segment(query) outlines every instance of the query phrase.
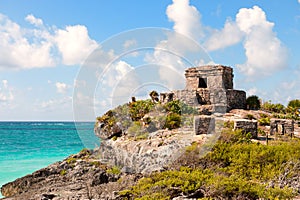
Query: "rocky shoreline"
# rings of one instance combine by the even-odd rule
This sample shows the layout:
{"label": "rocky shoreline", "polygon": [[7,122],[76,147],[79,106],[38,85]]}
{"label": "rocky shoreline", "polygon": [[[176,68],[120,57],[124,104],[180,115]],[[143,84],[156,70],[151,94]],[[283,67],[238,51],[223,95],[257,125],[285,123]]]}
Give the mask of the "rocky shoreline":
{"label": "rocky shoreline", "polygon": [[159,130],[151,134],[148,139],[140,140],[132,140],[121,137],[116,140],[111,139],[103,141],[100,148],[93,150],[89,150],[85,149],[78,153],[70,156],[62,161],[57,162],[33,173],[6,184],[2,186],[1,191],[3,195],[7,197],[6,200],[11,199],[51,199],[55,200],[70,199],[118,199],[118,192],[128,188],[133,185],[140,178],[154,171],[162,171],[166,167],[172,164],[183,153],[185,148],[195,142],[201,143],[204,139],[204,136],[196,136],[190,131],[175,130],[171,131],[167,130]]}
{"label": "rocky shoreline", "polygon": [[[1,191],[4,196],[8,197],[3,199],[45,199],[52,199],[56,200],[69,199],[116,199],[115,191],[121,190],[127,187],[131,183],[133,182],[138,175],[125,175],[119,172],[115,172],[92,157],[94,151],[88,150],[83,150],[79,153],[71,156],[62,161],[57,162],[49,166],[39,170],[31,174],[6,184],[2,186]],[[115,182],[122,177],[122,180],[117,183]]]}

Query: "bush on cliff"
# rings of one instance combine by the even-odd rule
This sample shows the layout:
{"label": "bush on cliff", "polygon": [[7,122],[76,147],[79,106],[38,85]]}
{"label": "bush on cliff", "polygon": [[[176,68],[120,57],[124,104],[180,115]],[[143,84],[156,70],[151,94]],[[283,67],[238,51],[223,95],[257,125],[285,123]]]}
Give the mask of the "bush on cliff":
{"label": "bush on cliff", "polygon": [[260,102],[258,97],[255,95],[251,95],[253,96],[249,96],[246,100],[247,109],[252,110],[259,110],[261,106],[260,107]]}
{"label": "bush on cliff", "polygon": [[211,152],[204,157],[199,157],[199,148],[194,143],[192,148],[188,148],[186,153],[183,158],[174,164],[176,167],[163,172],[157,172],[139,180],[137,184],[130,189],[121,192],[120,195],[127,198],[144,199],[170,199],[177,196],[183,195],[192,198],[200,198],[207,197],[219,199],[283,199],[289,199],[295,196],[298,191],[300,168],[300,142],[296,139],[289,142],[271,142],[267,145],[249,142],[246,135],[241,135],[240,131],[235,131],[231,132],[227,131],[223,132],[219,140]]}

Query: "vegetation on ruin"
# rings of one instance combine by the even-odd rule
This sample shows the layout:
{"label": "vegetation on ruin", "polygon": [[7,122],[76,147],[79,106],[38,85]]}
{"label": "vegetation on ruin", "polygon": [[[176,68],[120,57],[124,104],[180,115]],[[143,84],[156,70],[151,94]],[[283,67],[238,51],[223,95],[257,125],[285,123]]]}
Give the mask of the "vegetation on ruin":
{"label": "vegetation on ruin", "polygon": [[[112,110],[110,110],[100,117],[97,117],[97,120],[95,126],[101,125],[102,131],[111,131],[118,121],[119,122],[130,138],[131,137],[138,139],[145,139],[148,137],[148,133],[155,131],[159,129],[170,129],[170,130],[178,128],[184,125],[192,126],[192,119],[193,115],[197,113],[197,110],[190,106],[178,100],[171,101],[165,104],[161,104],[158,100],[158,93],[155,91],[151,91],[149,95],[152,99],[140,100],[135,100],[129,103],[119,106]],[[114,137],[112,139],[116,140],[118,138]],[[153,112],[156,114],[151,114]]]}

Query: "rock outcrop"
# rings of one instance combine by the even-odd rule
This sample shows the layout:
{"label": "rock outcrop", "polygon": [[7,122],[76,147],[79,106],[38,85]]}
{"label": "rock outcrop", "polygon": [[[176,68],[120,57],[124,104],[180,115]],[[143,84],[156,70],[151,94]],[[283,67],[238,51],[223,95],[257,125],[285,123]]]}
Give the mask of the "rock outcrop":
{"label": "rock outcrop", "polygon": [[118,166],[123,169],[123,172],[148,174],[154,171],[161,171],[166,167],[171,164],[181,155],[185,152],[185,147],[190,146],[194,142],[200,143],[205,139],[206,135],[199,136],[195,135],[193,131],[189,131],[183,130],[177,129],[179,130],[161,130],[154,132],[150,133],[148,138],[140,140],[128,139],[125,137],[118,138],[117,140],[107,140],[102,142],[100,147],[95,154],[98,154],[102,161],[114,166]]}
{"label": "rock outcrop", "polygon": [[[67,199],[90,199],[92,196],[98,199],[102,199],[106,196],[113,197],[113,191],[107,190],[106,195],[104,190],[98,189],[98,187],[108,184],[112,184],[120,178],[121,174],[117,173],[110,173],[109,168],[91,157],[91,151],[85,150],[77,154],[71,156],[61,162],[57,162],[45,168],[39,170],[31,174],[6,184],[2,186],[1,191],[2,195],[9,197],[5,199],[35,199],[33,200],[48,199],[60,200]],[[121,190],[127,186],[120,183]]]}

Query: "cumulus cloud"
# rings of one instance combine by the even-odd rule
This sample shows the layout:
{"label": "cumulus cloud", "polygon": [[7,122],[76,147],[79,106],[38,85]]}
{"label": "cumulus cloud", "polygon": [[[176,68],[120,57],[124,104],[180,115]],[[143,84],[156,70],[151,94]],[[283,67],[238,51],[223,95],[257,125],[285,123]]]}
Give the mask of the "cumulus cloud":
{"label": "cumulus cloud", "polygon": [[67,89],[68,89],[68,85],[65,83],[60,82],[56,82],[55,85],[58,93],[66,93]]}
{"label": "cumulus cloud", "polygon": [[212,51],[228,47],[229,46],[239,43],[242,39],[244,35],[235,22],[229,19],[228,19],[225,24],[223,29],[221,30],[213,30],[212,34],[207,40],[204,45],[205,47],[208,51]]}
{"label": "cumulus cloud", "polygon": [[16,23],[12,21],[4,15],[0,14],[0,68],[28,68],[39,67],[50,66],[54,65],[54,61],[51,56],[50,52],[52,45],[50,41],[43,40],[45,39],[41,37],[39,42],[29,42],[29,38],[26,35],[24,30]]}
{"label": "cumulus cloud", "polygon": [[201,22],[201,16],[199,12],[196,7],[190,5],[189,0],[173,0],[173,3],[167,7],[166,13],[168,17],[168,19],[174,23],[173,29],[178,32],[193,38],[193,39],[197,39],[204,36],[203,28]]}
{"label": "cumulus cloud", "polygon": [[0,13],[0,68],[9,68],[20,69],[55,66],[61,63],[68,65],[74,65],[79,64],[88,56],[91,51],[97,47],[97,43],[89,37],[87,27],[80,25],[68,26],[62,29],[43,27],[43,21],[35,17],[31,14],[26,16],[25,20],[31,24],[35,25],[35,28],[25,28],[14,22],[4,15]]}
{"label": "cumulus cloud", "polygon": [[59,31],[58,29],[54,38],[59,50],[62,54],[63,60],[63,64],[70,65],[81,63],[91,52],[93,50],[98,46],[95,40],[90,39],[88,35],[88,31],[86,27],[81,25],[77,25],[75,26],[67,26],[65,30],[59,29]]}
{"label": "cumulus cloud", "polygon": [[42,19],[36,18],[34,15],[30,14],[31,15],[27,15],[25,19],[27,21],[31,24],[36,26],[40,26],[44,24],[43,23]]}
{"label": "cumulus cloud", "polygon": [[259,6],[255,6],[249,9],[245,8],[240,9],[236,17],[236,21],[238,26],[246,35],[244,42],[245,53],[247,58],[246,62],[244,64],[238,65],[238,68],[244,73],[251,76],[259,73],[262,75],[267,75],[271,74],[275,70],[277,70],[286,67],[287,63],[287,55],[288,53],[286,48],[277,37],[273,30],[274,23],[270,22],[266,19],[266,14]]}

